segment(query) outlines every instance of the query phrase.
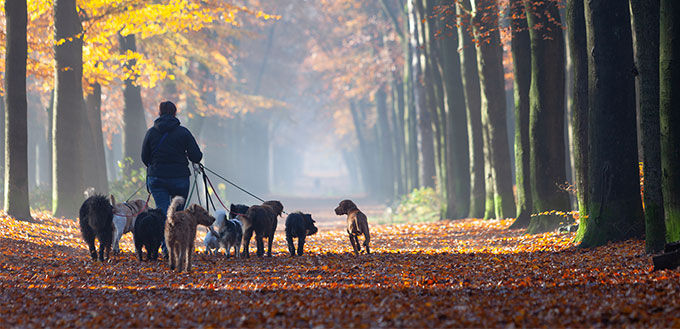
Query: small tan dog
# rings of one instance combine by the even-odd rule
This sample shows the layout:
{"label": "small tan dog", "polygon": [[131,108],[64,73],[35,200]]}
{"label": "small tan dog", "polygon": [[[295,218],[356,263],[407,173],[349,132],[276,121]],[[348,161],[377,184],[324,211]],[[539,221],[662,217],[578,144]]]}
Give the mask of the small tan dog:
{"label": "small tan dog", "polygon": [[362,250],[358,240],[359,235],[363,234],[365,239],[363,244],[367,254],[370,254],[369,244],[370,238],[369,228],[366,215],[358,209],[355,203],[350,200],[344,200],[339,203],[339,206],[335,208],[336,215],[347,215],[347,232],[348,232],[350,241],[354,249],[355,254],[357,254]]}
{"label": "small tan dog", "polygon": [[110,195],[110,201],[114,209],[114,214],[113,219],[114,229],[112,245],[112,249],[114,253],[120,253],[119,242],[123,235],[127,233],[132,232],[135,225],[136,218],[146,207],[146,202],[140,199],[132,200],[121,203],[117,203],[113,195]]}
{"label": "small tan dog", "polygon": [[171,270],[176,270],[180,273],[183,269],[188,273],[191,269],[191,258],[194,251],[194,244],[196,237],[197,225],[211,226],[215,220],[206,210],[199,205],[195,204],[190,205],[186,210],[180,211],[176,211],[177,207],[185,203],[185,199],[177,195],[173,199],[168,209],[165,227],[165,240],[169,255],[169,263]]}

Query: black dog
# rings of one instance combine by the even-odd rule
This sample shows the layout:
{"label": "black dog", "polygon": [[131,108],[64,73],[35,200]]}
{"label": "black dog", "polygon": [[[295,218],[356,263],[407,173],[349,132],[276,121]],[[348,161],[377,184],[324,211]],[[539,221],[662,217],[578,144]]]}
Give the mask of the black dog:
{"label": "black dog", "polygon": [[225,221],[224,225],[219,229],[218,237],[220,246],[224,248],[227,258],[231,257],[230,256],[230,252],[232,247],[234,248],[235,257],[240,259],[240,249],[242,241],[243,236],[243,232],[242,225],[239,219],[235,218],[236,219],[230,219]]}
{"label": "black dog", "polygon": [[231,204],[230,206],[228,219],[234,219],[239,215],[245,215],[247,212],[249,208],[248,206],[241,204]]}
{"label": "black dog", "polygon": [[[95,244],[95,237],[100,242],[99,256],[99,261],[109,260],[112,243],[113,233],[113,207],[107,198],[99,194],[95,194],[87,198],[82,205],[79,211],[79,222],[81,231],[84,241],[88,244],[91,256],[93,260],[97,260],[97,252]],[[106,250],[106,258],[103,251]]]}
{"label": "black dog", "polygon": [[150,209],[138,215],[133,230],[134,242],[137,256],[140,262],[143,261],[142,247],[146,248],[148,260],[154,260],[158,259],[158,251],[164,236],[164,226],[165,214],[162,209]]}
{"label": "black dog", "polygon": [[293,238],[298,238],[298,242],[297,255],[302,256],[306,236],[315,234],[318,230],[314,224],[315,222],[312,218],[311,214],[304,214],[300,212],[296,212],[289,215],[286,220],[285,227],[286,237],[291,257],[295,256],[296,251],[293,242]]}
{"label": "black dog", "polygon": [[257,245],[257,256],[261,258],[264,254],[264,238],[267,238],[268,244],[267,256],[272,257],[271,251],[273,241],[278,221],[278,217],[283,213],[283,206],[281,202],[277,201],[265,201],[261,206],[255,205],[250,207],[245,216],[240,217],[243,227],[243,251],[242,255],[246,258],[250,258],[249,251],[249,242],[254,232]]}

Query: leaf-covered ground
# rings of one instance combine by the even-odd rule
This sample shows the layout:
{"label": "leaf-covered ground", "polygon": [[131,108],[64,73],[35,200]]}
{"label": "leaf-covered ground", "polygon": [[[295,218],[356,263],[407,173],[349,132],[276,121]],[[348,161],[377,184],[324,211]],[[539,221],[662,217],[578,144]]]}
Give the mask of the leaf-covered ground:
{"label": "leaf-covered ground", "polygon": [[0,327],[98,327],[383,327],[433,327],[454,326],[473,327],[604,326],[663,327],[680,326],[680,274],[676,271],[651,272],[651,264],[641,241],[628,241],[590,250],[575,249],[571,243],[572,234],[522,235],[520,231],[506,231],[509,221],[462,220],[420,224],[372,225],[372,255],[352,256],[346,234],[340,229],[323,230],[308,240],[306,255],[294,258],[288,257],[281,233],[275,237],[275,253],[272,259],[232,259],[196,255],[192,274],[172,273],[165,262],[140,263],[135,259],[129,235],[123,239],[124,252],[108,264],[91,262],[75,222],[41,216],[39,224],[25,224],[4,217],[0,219]]}

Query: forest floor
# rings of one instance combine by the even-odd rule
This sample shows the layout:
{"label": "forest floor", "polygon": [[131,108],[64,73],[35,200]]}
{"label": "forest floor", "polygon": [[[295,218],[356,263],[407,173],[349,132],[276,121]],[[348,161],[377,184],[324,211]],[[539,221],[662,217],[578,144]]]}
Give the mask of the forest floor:
{"label": "forest floor", "polygon": [[511,221],[460,220],[429,223],[372,226],[371,254],[353,255],[343,228],[324,228],[308,239],[305,256],[288,258],[284,236],[279,232],[274,240],[274,258],[230,259],[197,254],[191,274],[177,274],[169,270],[166,262],[138,263],[132,251],[130,234],[123,237],[123,253],[108,263],[91,262],[75,221],[39,216],[39,224],[28,224],[4,217],[0,218],[0,327],[405,327],[564,327],[663,327],[680,326],[680,271],[651,271],[652,266],[642,241],[626,241],[588,250],[576,249],[572,243],[573,234],[547,234],[527,236],[516,230],[506,230]]}

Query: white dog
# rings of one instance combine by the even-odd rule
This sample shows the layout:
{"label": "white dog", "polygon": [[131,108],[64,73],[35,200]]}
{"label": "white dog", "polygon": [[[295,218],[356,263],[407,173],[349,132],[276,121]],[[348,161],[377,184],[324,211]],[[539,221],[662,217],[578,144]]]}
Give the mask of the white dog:
{"label": "white dog", "polygon": [[203,242],[205,247],[205,254],[210,255],[216,255],[220,248],[220,238],[219,234],[214,230],[212,226],[206,227],[206,235]]}
{"label": "white dog", "polygon": [[113,195],[110,195],[111,203],[114,207],[113,226],[113,235],[112,248],[114,253],[119,253],[119,242],[123,234],[125,234],[133,231],[136,218],[144,209],[146,205],[146,201],[139,199],[133,200],[126,202],[117,204]]}
{"label": "white dog", "polygon": [[227,219],[226,211],[222,210],[215,211],[215,221],[212,226],[206,228],[206,235],[203,242],[206,249],[205,252],[206,254],[213,255],[217,254],[220,248],[220,243],[221,237],[218,232],[223,228]]}

